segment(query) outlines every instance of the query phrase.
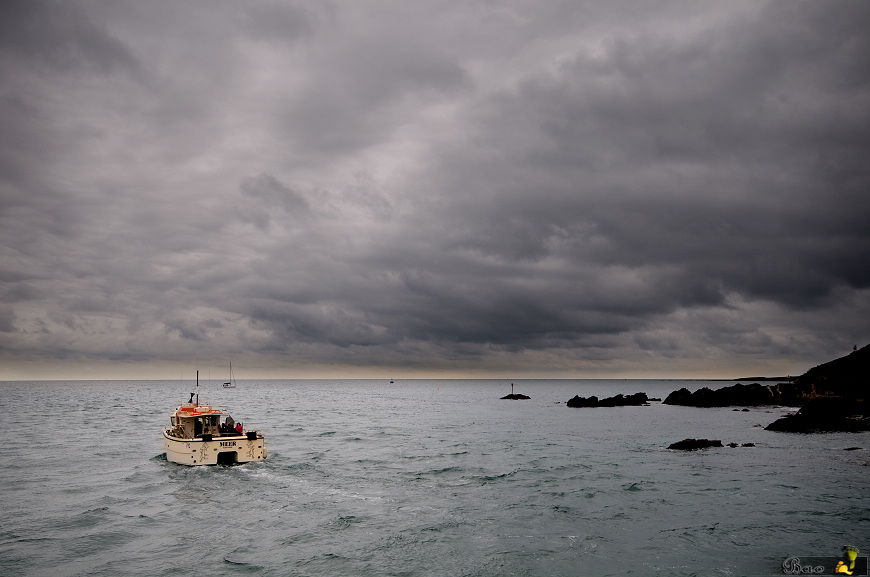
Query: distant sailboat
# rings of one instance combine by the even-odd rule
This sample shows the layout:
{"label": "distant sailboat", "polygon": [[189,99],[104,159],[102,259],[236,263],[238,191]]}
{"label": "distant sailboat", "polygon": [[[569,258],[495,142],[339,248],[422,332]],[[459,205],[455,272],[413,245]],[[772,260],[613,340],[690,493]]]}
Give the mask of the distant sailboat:
{"label": "distant sailboat", "polygon": [[231,361],[230,362],[230,369],[231,377],[230,381],[223,383],[222,387],[226,389],[229,388],[236,388],[235,378],[233,373]]}

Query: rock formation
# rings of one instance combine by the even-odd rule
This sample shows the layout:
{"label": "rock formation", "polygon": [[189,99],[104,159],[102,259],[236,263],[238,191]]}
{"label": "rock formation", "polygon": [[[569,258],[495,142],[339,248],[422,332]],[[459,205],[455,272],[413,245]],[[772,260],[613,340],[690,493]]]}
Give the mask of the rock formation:
{"label": "rock formation", "polygon": [[692,393],[685,388],[673,392],[665,399],[664,404],[703,407],[782,405],[795,406],[803,406],[811,400],[821,398],[842,399],[855,402],[867,400],[870,394],[870,344],[846,356],[815,367],[790,382],[766,385],[757,384],[737,384],[715,390],[704,387]]}
{"label": "rock formation", "polygon": [[597,396],[592,396],[585,398],[578,395],[567,401],[567,406],[572,408],[595,407],[637,406],[646,405],[649,399],[645,393],[640,392],[629,396],[624,396],[621,394],[599,400]]}
{"label": "rock formation", "polygon": [[521,394],[514,394],[514,385],[515,384],[511,383],[511,394],[501,397],[502,400],[527,400],[531,397]]}
{"label": "rock formation", "polygon": [[667,449],[676,450],[696,450],[711,447],[723,447],[721,440],[696,439],[688,438],[672,444]]}
{"label": "rock formation", "polygon": [[777,385],[761,385],[757,383],[747,385],[739,384],[714,390],[704,387],[692,393],[688,389],[683,388],[673,392],[665,399],[664,404],[703,407],[752,406],[782,404],[783,393],[779,390]]}
{"label": "rock formation", "polygon": [[856,401],[840,398],[819,398],[807,402],[796,414],[778,419],[766,427],[765,430],[784,432],[815,433],[820,432],[857,432],[870,430],[870,417],[865,417],[867,413],[867,403],[863,401]]}
{"label": "rock formation", "polygon": [[828,397],[849,399],[859,401],[867,400],[870,392],[870,344],[846,356],[815,367],[795,379],[794,386],[803,393],[807,399],[819,397]]}

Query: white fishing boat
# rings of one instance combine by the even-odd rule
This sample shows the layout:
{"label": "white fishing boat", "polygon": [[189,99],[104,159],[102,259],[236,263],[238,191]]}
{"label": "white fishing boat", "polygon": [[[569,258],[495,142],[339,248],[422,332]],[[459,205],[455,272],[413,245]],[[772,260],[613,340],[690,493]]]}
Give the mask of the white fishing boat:
{"label": "white fishing boat", "polygon": [[176,408],[170,416],[170,426],[164,430],[163,434],[167,460],[171,462],[190,466],[244,463],[265,460],[267,453],[265,440],[262,434],[255,430],[246,430],[241,422],[237,422],[226,412],[207,404],[199,403],[199,384],[197,371],[197,383],[195,391],[188,402]]}

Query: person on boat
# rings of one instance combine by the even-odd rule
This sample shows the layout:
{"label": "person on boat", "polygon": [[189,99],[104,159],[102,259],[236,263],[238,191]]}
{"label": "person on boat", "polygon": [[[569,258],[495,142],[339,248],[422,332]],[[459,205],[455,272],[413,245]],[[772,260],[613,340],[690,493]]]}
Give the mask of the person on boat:
{"label": "person on boat", "polygon": [[243,431],[243,427],[241,422],[237,422],[239,423],[236,423],[235,429],[238,434],[241,435]]}
{"label": "person on boat", "polygon": [[227,415],[226,419],[222,427],[222,434],[229,435],[235,434],[235,422],[232,416]]}

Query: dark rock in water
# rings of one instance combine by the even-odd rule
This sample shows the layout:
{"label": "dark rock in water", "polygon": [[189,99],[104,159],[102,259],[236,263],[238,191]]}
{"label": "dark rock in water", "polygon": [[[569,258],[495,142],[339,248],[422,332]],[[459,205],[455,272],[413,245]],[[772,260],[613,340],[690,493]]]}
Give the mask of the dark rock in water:
{"label": "dark rock in water", "polygon": [[515,400],[526,400],[530,399],[530,397],[522,394],[510,394],[500,398],[502,399]]}
{"label": "dark rock in water", "polygon": [[795,414],[781,418],[768,425],[765,430],[784,432],[810,433],[825,432],[853,432],[870,431],[870,418],[865,417],[867,408],[865,402],[838,398],[828,398],[826,399],[815,399],[808,402]]}
{"label": "dark rock in water", "polygon": [[648,402],[648,396],[644,393],[640,392],[632,395],[624,396],[621,394],[599,401],[599,406],[607,407],[620,406],[642,406]]}
{"label": "dark rock in water", "polygon": [[757,383],[749,384],[739,384],[715,390],[704,387],[692,393],[685,388],[673,392],[665,399],[664,404],[702,407],[753,406],[779,404],[779,396],[771,385],[763,386]]}
{"label": "dark rock in water", "polygon": [[663,404],[678,405],[687,406],[693,394],[686,388],[684,387],[669,394],[664,400]]}
{"label": "dark rock in water", "polygon": [[617,394],[617,395],[599,400],[598,407],[608,407],[625,406],[625,397],[621,394]]}
{"label": "dark rock in water", "polygon": [[689,438],[682,441],[671,444],[667,449],[678,450],[696,450],[711,447],[721,447],[723,446],[720,440],[694,439]]}
{"label": "dark rock in water", "polygon": [[621,394],[599,400],[595,395],[587,398],[576,396],[571,399],[567,402],[567,406],[572,408],[593,407],[641,406],[646,405],[649,399],[645,393],[640,392],[629,396],[624,396]]}
{"label": "dark rock in water", "polygon": [[587,399],[578,395],[567,401],[567,406],[572,408],[595,407],[599,407],[599,401],[597,396],[592,396]]}

